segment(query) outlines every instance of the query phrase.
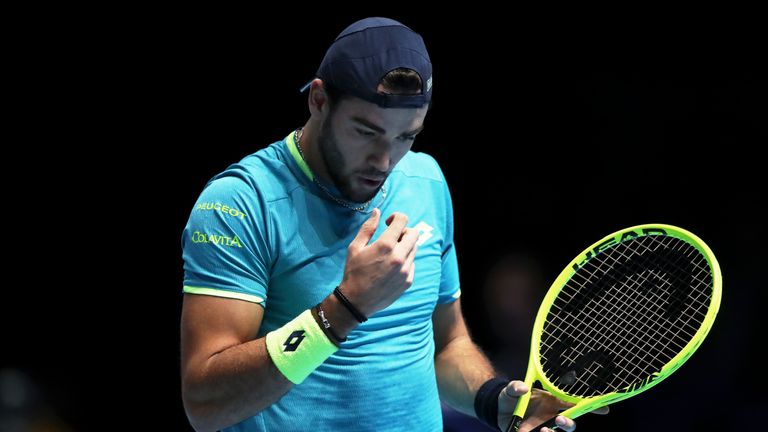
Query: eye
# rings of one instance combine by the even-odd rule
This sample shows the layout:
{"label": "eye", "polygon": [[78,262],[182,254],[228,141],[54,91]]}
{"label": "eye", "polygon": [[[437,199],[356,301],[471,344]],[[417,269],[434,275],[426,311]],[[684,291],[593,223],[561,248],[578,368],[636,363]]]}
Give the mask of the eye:
{"label": "eye", "polygon": [[413,135],[409,136],[405,136],[399,137],[400,140],[405,141],[414,141],[416,137],[416,135]]}
{"label": "eye", "polygon": [[356,129],[357,133],[362,136],[366,137],[370,137],[374,135],[374,132],[366,130],[360,129]]}

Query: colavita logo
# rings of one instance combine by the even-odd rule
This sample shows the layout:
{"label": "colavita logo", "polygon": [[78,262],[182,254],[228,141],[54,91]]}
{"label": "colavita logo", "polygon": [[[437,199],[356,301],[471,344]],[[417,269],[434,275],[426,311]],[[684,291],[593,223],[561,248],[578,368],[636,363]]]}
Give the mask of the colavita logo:
{"label": "colavita logo", "polygon": [[199,204],[196,208],[196,210],[207,210],[220,211],[233,217],[239,217],[241,220],[248,216],[243,212],[235,208],[225,205],[218,203],[204,202]]}
{"label": "colavita logo", "polygon": [[242,248],[242,244],[239,238],[236,236],[231,237],[222,235],[208,234],[195,231],[192,236],[192,243],[212,243],[218,245],[222,245],[230,247],[237,247]]}

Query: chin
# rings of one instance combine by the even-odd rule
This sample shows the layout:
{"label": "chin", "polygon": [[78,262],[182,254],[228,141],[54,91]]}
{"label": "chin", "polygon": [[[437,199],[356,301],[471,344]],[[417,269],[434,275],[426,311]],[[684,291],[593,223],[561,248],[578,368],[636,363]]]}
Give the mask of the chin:
{"label": "chin", "polygon": [[368,201],[374,198],[382,187],[380,186],[374,190],[369,188],[361,187],[357,187],[351,186],[342,191],[345,197],[349,200],[354,202],[363,203]]}
{"label": "chin", "polygon": [[372,194],[365,194],[361,192],[355,193],[350,195],[346,195],[349,200],[355,202],[360,203],[364,203],[374,198],[378,192],[378,190]]}

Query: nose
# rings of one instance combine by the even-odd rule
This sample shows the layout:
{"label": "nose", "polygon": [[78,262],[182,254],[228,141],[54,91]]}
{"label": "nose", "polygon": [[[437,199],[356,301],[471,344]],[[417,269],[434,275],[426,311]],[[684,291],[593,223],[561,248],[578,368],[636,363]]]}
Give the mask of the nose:
{"label": "nose", "polygon": [[389,145],[385,143],[378,143],[375,147],[373,152],[368,156],[368,162],[370,166],[374,168],[380,172],[384,173],[388,172],[391,164],[391,150]]}

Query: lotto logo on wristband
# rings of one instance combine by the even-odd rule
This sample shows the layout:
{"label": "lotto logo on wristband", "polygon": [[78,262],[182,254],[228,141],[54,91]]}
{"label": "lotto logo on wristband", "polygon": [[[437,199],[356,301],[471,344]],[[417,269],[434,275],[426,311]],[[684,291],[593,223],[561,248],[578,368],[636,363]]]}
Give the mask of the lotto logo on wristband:
{"label": "lotto logo on wristband", "polygon": [[290,352],[295,351],[304,339],[305,338],[304,333],[305,335],[305,330],[297,330],[290,334],[286,341],[283,343],[284,347],[284,352]]}
{"label": "lotto logo on wristband", "polygon": [[300,384],[331,355],[339,349],[336,345],[331,342],[322,329],[309,309],[308,309],[282,327],[266,334],[266,345],[269,355],[277,368],[288,380],[295,384]]}

